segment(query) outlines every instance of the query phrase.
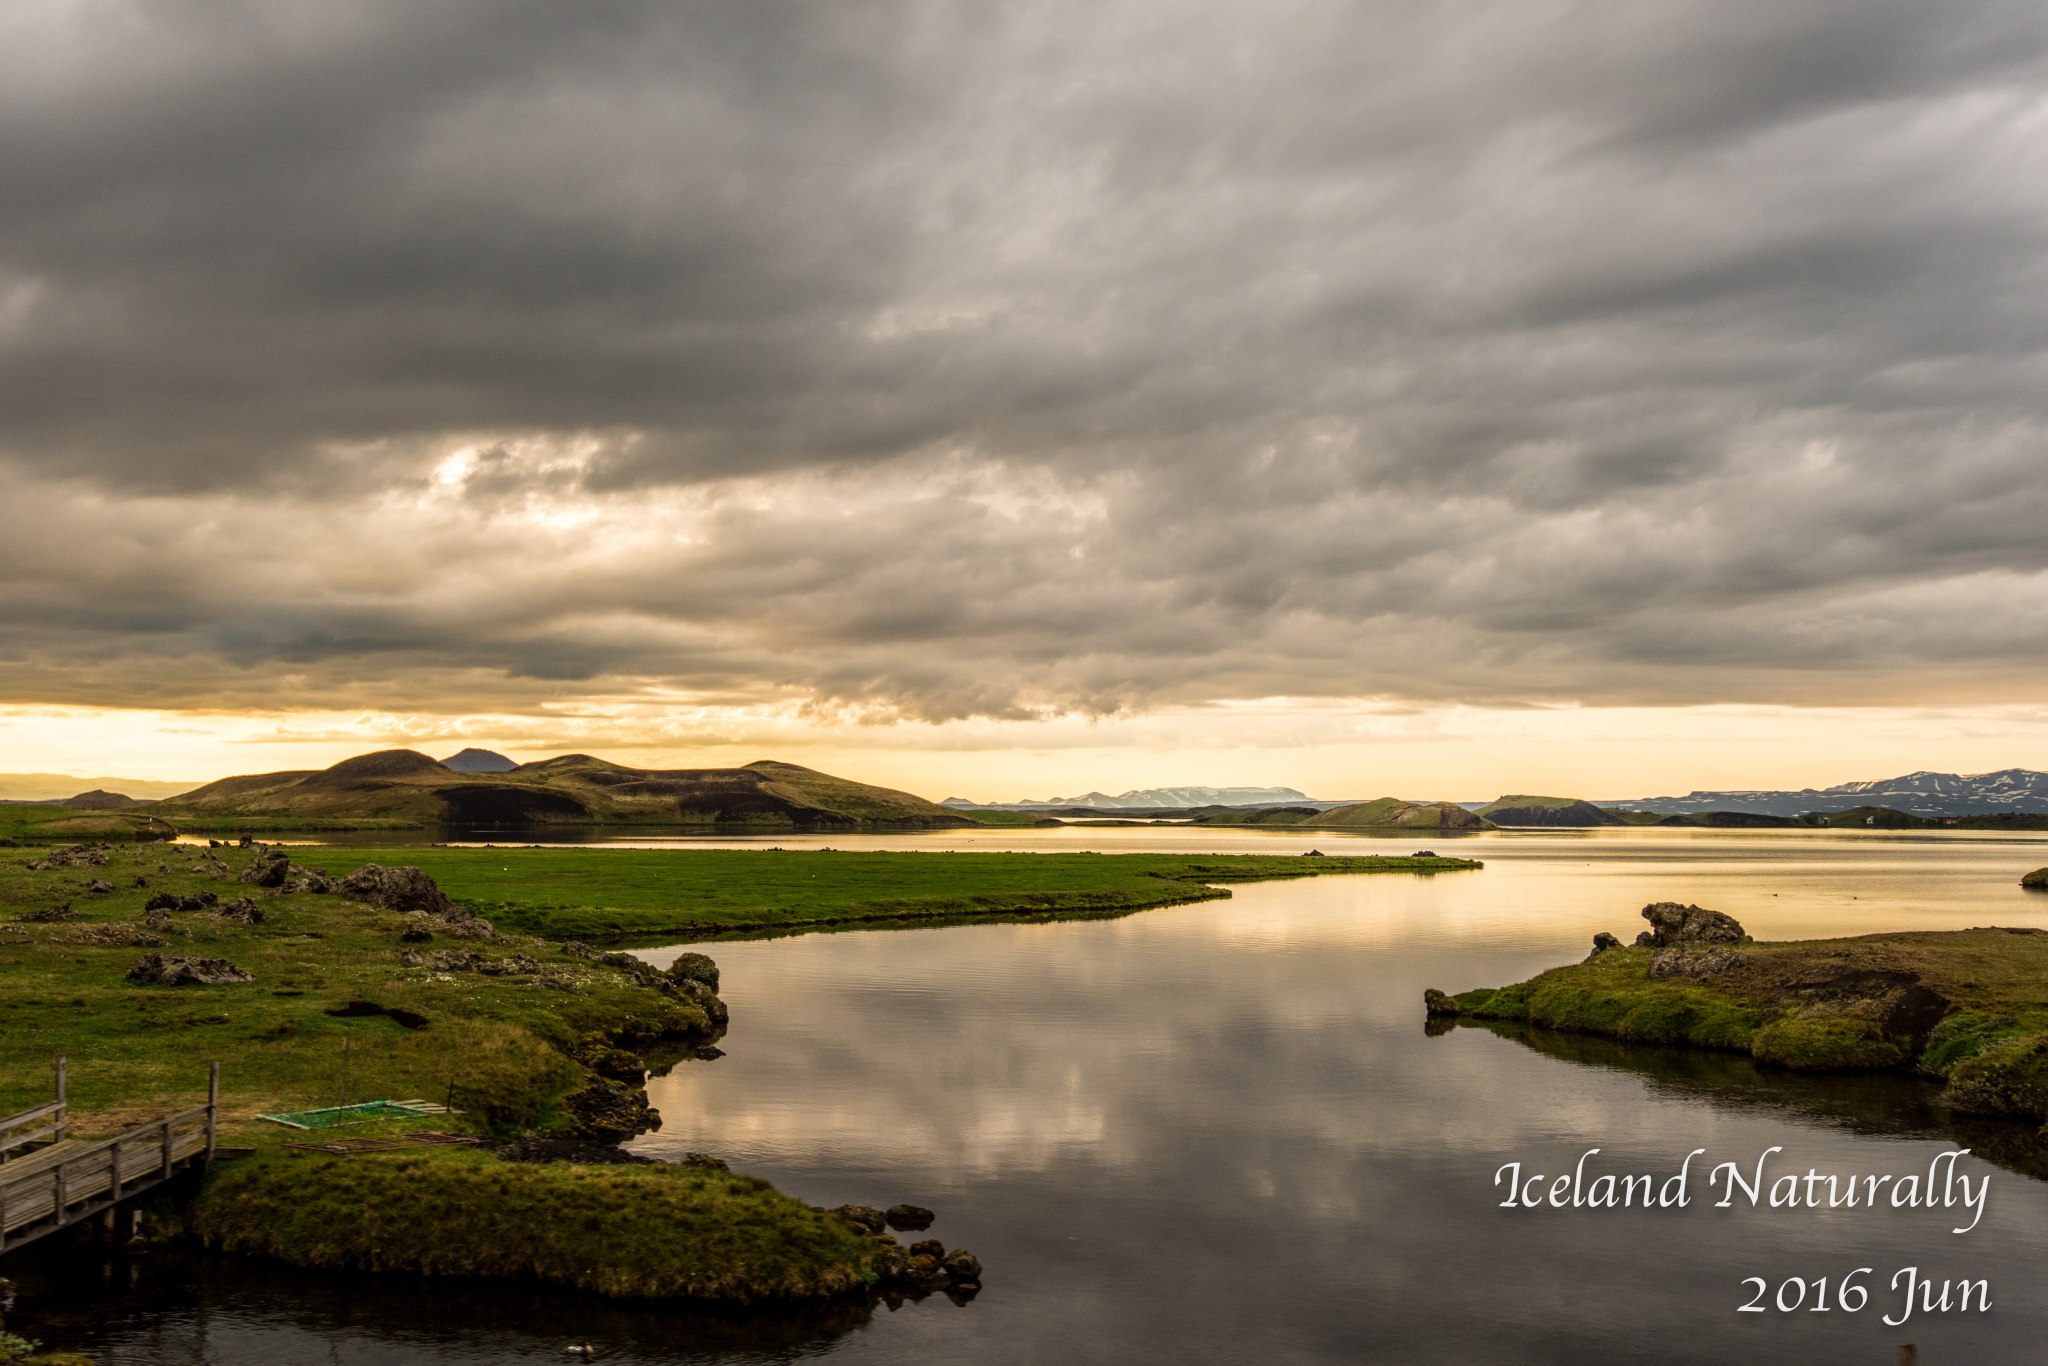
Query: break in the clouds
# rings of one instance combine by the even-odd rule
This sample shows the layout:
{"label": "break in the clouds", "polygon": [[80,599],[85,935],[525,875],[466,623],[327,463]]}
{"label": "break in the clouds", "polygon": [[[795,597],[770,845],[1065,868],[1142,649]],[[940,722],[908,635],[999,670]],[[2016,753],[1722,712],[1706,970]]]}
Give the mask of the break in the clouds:
{"label": "break in the clouds", "polygon": [[507,713],[597,694],[731,706],[804,703],[833,718],[1014,718],[1277,696],[1606,703],[1991,701],[2029,696],[2048,653],[2048,307],[2048,8],[1990,0],[1443,0],[1089,0],[1085,3],[771,0],[22,0],[0,24],[0,686],[6,700],[156,707],[370,707]]}

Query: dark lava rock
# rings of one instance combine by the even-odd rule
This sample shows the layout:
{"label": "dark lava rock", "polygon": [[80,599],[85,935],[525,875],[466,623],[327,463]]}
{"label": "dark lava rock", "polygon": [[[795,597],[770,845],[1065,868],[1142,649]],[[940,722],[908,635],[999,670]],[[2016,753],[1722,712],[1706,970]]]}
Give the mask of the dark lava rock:
{"label": "dark lava rock", "polygon": [[1433,1016],[1455,1016],[1461,1014],[1461,1009],[1451,997],[1437,989],[1425,989],[1424,997],[1426,1014]]}
{"label": "dark lava rock", "polygon": [[466,916],[419,867],[394,867],[366,864],[351,873],[338,884],[339,893],[348,898],[400,913],[415,911],[447,917],[454,913]]}
{"label": "dark lava rock", "polygon": [[1414,858],[1434,858],[1439,856],[1433,850],[1420,850],[1412,853],[1409,857]]}
{"label": "dark lava rock", "polygon": [[929,1227],[936,1220],[933,1211],[910,1204],[898,1204],[890,1207],[884,1214],[888,1226],[899,1231],[920,1231]]}
{"label": "dark lava rock", "polygon": [[497,932],[489,920],[472,915],[457,919],[449,919],[443,926],[443,932],[451,937],[477,939],[495,942],[503,941],[505,937]]}
{"label": "dark lava rock", "polygon": [[55,923],[79,920],[83,917],[68,904],[29,912],[19,917],[16,923]]}
{"label": "dark lava rock", "polygon": [[646,1062],[633,1052],[613,1047],[599,1047],[580,1054],[577,1060],[599,1076],[631,1086],[641,1086],[646,1078]]}
{"label": "dark lava rock", "polygon": [[118,922],[85,926],[59,941],[73,945],[104,947],[135,947],[160,948],[169,946],[169,941],[158,934],[137,929],[131,924]]}
{"label": "dark lava rock", "polygon": [[225,959],[152,953],[139,960],[125,975],[126,980],[142,985],[174,986],[242,983],[253,981],[252,976]]}
{"label": "dark lava rock", "polygon": [[317,870],[306,870],[292,866],[290,875],[282,888],[287,894],[311,894],[322,895],[335,893],[337,884],[324,873]]}
{"label": "dark lava rock", "polygon": [[572,1136],[599,1143],[616,1144],[637,1135],[659,1129],[660,1115],[649,1106],[644,1093],[604,1079],[600,1079],[564,1099],[564,1105],[575,1122]]}
{"label": "dark lava rock", "polygon": [[946,1251],[941,1241],[936,1239],[926,1239],[910,1244],[909,1254],[914,1257],[928,1257],[937,1262],[943,1261],[946,1255]]}
{"label": "dark lava rock", "polygon": [[885,1229],[885,1216],[881,1211],[868,1207],[848,1204],[822,1211],[828,1215],[839,1219],[867,1234],[881,1234]]}
{"label": "dark lava rock", "polygon": [[1742,926],[1730,916],[1696,906],[1669,902],[1648,904],[1640,913],[1651,925],[1652,943],[1659,948],[1688,945],[1731,944],[1741,943],[1747,936]]}
{"label": "dark lava rock", "polygon": [[1692,949],[1670,948],[1660,950],[1654,955],[1648,970],[1648,976],[1658,980],[1676,978],[1700,980],[1738,968],[1748,962],[1750,956],[1727,948]]}
{"label": "dark lava rock", "polygon": [[1622,943],[1616,936],[1606,932],[1599,932],[1594,938],[1592,952],[1585,961],[1590,961],[1608,950],[1622,948]]}
{"label": "dark lava rock", "polygon": [[249,924],[262,923],[266,918],[265,912],[257,901],[250,897],[245,896],[236,898],[222,907],[220,913],[223,920]]}
{"label": "dark lava rock", "polygon": [[540,964],[531,957],[523,955],[512,955],[502,960],[480,963],[475,970],[483,975],[536,974],[541,970]]}
{"label": "dark lava rock", "polygon": [[2040,889],[2048,889],[2048,866],[2025,874],[2021,880],[2020,885],[2027,888]]}
{"label": "dark lava rock", "polygon": [[730,1167],[725,1161],[710,1154],[693,1152],[685,1154],[680,1165],[688,1167],[701,1168],[730,1172]]}
{"label": "dark lava rock", "polygon": [[46,871],[70,867],[105,866],[108,852],[103,848],[87,845],[74,845],[51,851],[43,859],[27,863],[29,870]]}
{"label": "dark lava rock", "polygon": [[400,937],[401,942],[410,944],[428,942],[434,938],[433,933],[422,923],[415,921],[406,926],[401,932]]}
{"label": "dark lava rock", "polygon": [[725,1051],[714,1046],[706,1046],[694,1050],[691,1055],[696,1060],[710,1061],[726,1056]]}
{"label": "dark lava rock", "polygon": [[438,971],[449,972],[477,971],[485,961],[481,955],[472,951],[451,950],[435,952],[427,962],[429,966]]}
{"label": "dark lava rock", "polygon": [[711,1023],[722,1028],[729,1024],[729,1009],[710,987],[694,979],[681,979],[673,982],[673,989],[699,1006],[704,1010]]}
{"label": "dark lava rock", "polygon": [[505,1161],[532,1163],[564,1162],[581,1165],[652,1165],[656,1160],[629,1152],[607,1142],[570,1138],[522,1138],[499,1144],[494,1151],[496,1156]]}
{"label": "dark lava rock", "polygon": [[935,1259],[928,1257],[910,1256],[905,1263],[903,1279],[916,1282],[921,1282],[935,1278],[939,1273],[939,1265]]}
{"label": "dark lava rock", "polygon": [[597,958],[598,952],[593,946],[580,941],[567,940],[560,945],[560,951],[567,956],[589,959]]}
{"label": "dark lava rock", "polygon": [[874,1257],[871,1267],[878,1278],[886,1283],[905,1279],[908,1266],[908,1256],[898,1248],[885,1248]]}
{"label": "dark lava rock", "polygon": [[152,896],[145,904],[145,911],[156,911],[188,913],[202,911],[218,905],[219,899],[215,893],[209,892],[186,896],[165,892]]}
{"label": "dark lava rock", "polygon": [[1657,942],[1655,934],[1647,930],[1639,933],[1633,943],[1636,947],[1655,947]]}
{"label": "dark lava rock", "polygon": [[160,909],[145,910],[143,920],[148,929],[161,934],[173,932],[174,926],[167,912]]}
{"label": "dark lava rock", "polygon": [[956,1282],[977,1282],[981,1279],[982,1265],[972,1253],[964,1249],[957,1249],[943,1259],[942,1269],[948,1278]]}
{"label": "dark lava rock", "polygon": [[720,984],[720,972],[714,960],[702,953],[690,952],[682,955],[669,967],[668,972],[673,979],[700,982],[715,993]]}
{"label": "dark lava rock", "polygon": [[289,856],[281,852],[272,852],[260,855],[240,874],[239,881],[254,886],[266,888],[281,888],[290,876],[291,866]]}
{"label": "dark lava rock", "polygon": [[99,895],[110,894],[117,890],[112,882],[101,879],[94,879],[88,883],[86,890],[90,894]]}

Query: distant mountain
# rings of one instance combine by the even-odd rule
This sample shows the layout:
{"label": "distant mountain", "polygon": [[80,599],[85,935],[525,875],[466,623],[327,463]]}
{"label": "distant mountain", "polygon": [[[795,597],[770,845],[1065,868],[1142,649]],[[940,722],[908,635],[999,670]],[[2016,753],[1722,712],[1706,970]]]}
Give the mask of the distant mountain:
{"label": "distant mountain", "polygon": [[440,761],[442,766],[456,772],[467,773],[501,773],[514,771],[520,764],[497,752],[471,747]]}
{"label": "distant mountain", "polygon": [[110,777],[79,777],[59,774],[29,773],[25,774],[0,774],[0,800],[23,802],[51,802],[62,801],[97,790],[126,794],[134,798],[153,800],[171,797],[197,788],[201,783],[163,781]]}
{"label": "distant mountain", "polygon": [[1890,779],[1846,783],[1824,789],[1695,791],[1686,796],[1594,801],[1595,806],[1675,814],[1709,811],[1744,811],[1783,816],[1860,807],[1887,808],[1919,816],[1958,816],[1986,813],[2048,813],[2048,773],[2017,768],[1972,775],[1921,771]]}
{"label": "distant mountain", "polygon": [[1413,802],[1389,797],[1327,809],[1300,805],[1257,810],[1229,809],[1196,816],[1191,824],[1207,826],[1236,825],[1285,826],[1322,829],[1406,827],[1447,831],[1493,829],[1492,821],[1452,802]]}
{"label": "distant mountain", "polygon": [[1621,817],[1609,815],[1603,808],[1579,799],[1521,794],[1504,796],[1476,808],[1476,814],[1502,826],[1532,826],[1587,827],[1624,823]]}
{"label": "distant mountain", "polygon": [[959,798],[948,798],[939,804],[958,809],[990,809],[1023,810],[1069,807],[1090,809],[1095,811],[1184,808],[1206,806],[1266,806],[1296,803],[1324,805],[1289,787],[1243,787],[1225,788],[1190,786],[1129,791],[1117,797],[1095,792],[1072,798],[1024,799],[1014,803],[978,804]]}
{"label": "distant mountain", "polygon": [[325,769],[229,777],[150,808],[152,815],[196,829],[255,817],[310,821],[488,824],[623,822],[762,825],[807,828],[867,825],[961,826],[969,820],[908,793],[866,785],[778,761],[762,760],[734,769],[638,770],[579,753],[519,765],[510,773],[459,773],[415,750],[392,750],[357,756]]}

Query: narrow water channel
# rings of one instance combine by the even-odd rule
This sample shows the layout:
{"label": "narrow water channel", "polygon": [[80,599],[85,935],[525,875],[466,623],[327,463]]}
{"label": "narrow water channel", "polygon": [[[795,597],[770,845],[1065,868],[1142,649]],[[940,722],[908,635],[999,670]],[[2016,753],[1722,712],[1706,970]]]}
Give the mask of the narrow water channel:
{"label": "narrow water channel", "polygon": [[[685,1063],[649,1085],[666,1125],[636,1145],[655,1157],[707,1151],[818,1204],[915,1202],[939,1211],[929,1235],[976,1252],[988,1269],[978,1298],[832,1308],[791,1318],[713,1315],[534,1293],[531,1288],[319,1279],[264,1266],[165,1257],[142,1267],[82,1261],[25,1278],[16,1323],[38,1319],[108,1364],[561,1362],[564,1343],[589,1336],[614,1361],[1333,1363],[1889,1363],[1911,1341],[1924,1364],[2034,1362],[2048,1326],[2048,1185],[2031,1177],[2039,1142],[2019,1125],[1954,1126],[1929,1083],[1905,1077],[1800,1080],[1721,1055],[1638,1049],[1535,1032],[1424,1028],[1421,991],[1506,983],[1582,955],[1597,930],[1632,937],[1645,901],[1690,900],[1735,914],[1761,939],[1989,924],[2048,927],[2048,898],[2021,892],[2019,874],[2048,861],[2048,845],[2016,840],[1819,838],[1745,833],[1718,837],[1491,838],[1458,845],[1489,865],[1466,875],[1325,878],[1236,887],[1232,899],[1097,921],[850,932],[715,946],[734,1023],[721,1060]],[[1959,1209],[1716,1206],[1711,1164],[1766,1160],[1767,1178],[1925,1174],[1933,1155],[1958,1143],[1995,1156],[1955,1164],[1990,1193],[1975,1229]],[[1686,1208],[1500,1207],[1499,1168],[1554,1180],[1589,1151],[1583,1181],[1608,1173],[1671,1177],[1694,1149]],[[1891,1278],[1907,1267],[1937,1282],[1987,1280],[1989,1312],[1899,1315]],[[1870,1290],[1858,1313],[1842,1303],[1843,1277]]]}

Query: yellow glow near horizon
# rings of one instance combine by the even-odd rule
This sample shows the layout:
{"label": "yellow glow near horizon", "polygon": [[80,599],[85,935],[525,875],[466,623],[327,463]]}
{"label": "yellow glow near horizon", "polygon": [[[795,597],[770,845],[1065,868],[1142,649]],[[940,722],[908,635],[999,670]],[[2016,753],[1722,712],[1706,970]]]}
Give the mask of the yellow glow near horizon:
{"label": "yellow glow near horizon", "polygon": [[0,771],[201,783],[232,774],[318,768],[369,750],[406,747],[443,757],[472,744],[525,761],[578,750],[641,767],[721,767],[771,757],[926,796],[1004,801],[1176,785],[1287,786],[1321,798],[1487,799],[1513,791],[1619,799],[1704,789],[1816,787],[1925,769],[1970,772],[2009,767],[2048,767],[2048,707],[1926,709],[1738,707],[1487,710],[1475,708],[1416,710],[1281,701],[1170,711],[1123,719],[873,726],[820,724],[783,710],[619,716],[441,716],[353,713],[209,714],[43,707],[0,707]]}

